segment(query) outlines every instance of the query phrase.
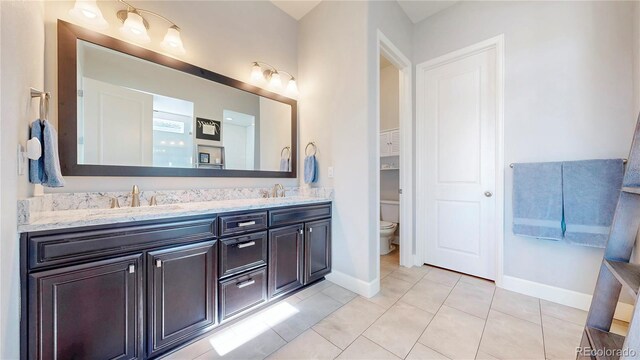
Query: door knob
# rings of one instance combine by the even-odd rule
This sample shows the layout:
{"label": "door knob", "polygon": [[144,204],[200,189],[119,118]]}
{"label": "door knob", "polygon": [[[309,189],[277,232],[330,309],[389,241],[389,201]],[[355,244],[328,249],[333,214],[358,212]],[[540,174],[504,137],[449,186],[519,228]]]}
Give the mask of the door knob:
{"label": "door knob", "polygon": [[484,194],[486,197],[491,197],[493,195],[492,192],[488,191],[485,191]]}

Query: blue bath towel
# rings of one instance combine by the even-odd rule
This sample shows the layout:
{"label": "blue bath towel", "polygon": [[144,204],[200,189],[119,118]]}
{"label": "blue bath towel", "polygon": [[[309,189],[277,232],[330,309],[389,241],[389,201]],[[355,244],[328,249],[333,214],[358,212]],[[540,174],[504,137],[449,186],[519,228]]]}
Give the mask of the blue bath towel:
{"label": "blue bath towel", "polygon": [[[44,156],[41,156],[38,160],[33,160],[29,159],[29,181],[34,184],[41,184],[45,181],[44,164]],[[36,120],[31,124],[30,137],[35,138],[39,140],[40,144],[44,144],[43,133],[43,126],[40,120]]]}
{"label": "blue bath towel", "polygon": [[513,193],[513,230],[514,234],[544,239],[559,240],[563,238],[562,169],[562,162],[549,162],[547,163],[532,163],[514,164]]}
{"label": "blue bath towel", "polygon": [[31,132],[31,136],[39,139],[42,145],[42,156],[37,160],[30,160],[29,177],[31,183],[38,184],[49,187],[60,187],[64,186],[64,180],[61,174],[59,159],[57,139],[57,133],[54,127],[46,120],[43,121],[37,120],[32,123]]}
{"label": "blue bath towel", "polygon": [[306,157],[305,156],[304,165],[304,182],[308,184],[316,182],[318,179],[317,163],[315,155],[311,155]]}
{"label": "blue bath towel", "polygon": [[565,223],[566,223],[565,239],[571,243],[585,246],[605,248],[623,180],[624,166],[622,159],[611,159],[609,160],[594,160],[563,162],[563,188]]}

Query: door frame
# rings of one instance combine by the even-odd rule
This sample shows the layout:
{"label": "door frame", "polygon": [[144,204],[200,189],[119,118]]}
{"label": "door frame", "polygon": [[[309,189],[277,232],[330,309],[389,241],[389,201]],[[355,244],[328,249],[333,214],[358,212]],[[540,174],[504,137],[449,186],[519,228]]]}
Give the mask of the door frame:
{"label": "door frame", "polygon": [[[426,105],[424,98],[425,73],[429,70],[479,53],[488,50],[495,49],[496,53],[496,105],[496,186],[494,193],[496,204],[495,209],[496,259],[496,267],[495,282],[497,286],[501,286],[503,281],[504,215],[504,175],[505,171],[504,154],[504,33],[500,35],[421,63],[416,66],[416,137],[427,132],[426,125],[423,121]],[[424,262],[427,236],[425,229],[416,226],[416,252],[420,258],[420,262]],[[427,201],[426,196],[416,196],[416,218],[425,218],[427,213]],[[420,166],[416,166],[416,187],[421,188],[426,188],[427,173],[431,170]],[[423,155],[428,150],[425,143],[416,142],[416,164],[420,164],[425,160]]]}
{"label": "door frame", "polygon": [[413,206],[413,131],[412,62],[378,29],[376,45],[376,76],[375,141],[375,153],[376,159],[374,167],[376,175],[374,183],[375,199],[373,206],[378,210],[373,212],[375,217],[372,221],[375,225],[376,267],[376,278],[380,279],[380,238],[379,234],[380,224],[380,80],[380,56],[384,55],[400,72],[399,81],[399,111],[400,147],[399,166],[400,186],[401,192],[400,197],[400,265],[408,267],[420,264],[413,251],[413,233],[415,224]]}

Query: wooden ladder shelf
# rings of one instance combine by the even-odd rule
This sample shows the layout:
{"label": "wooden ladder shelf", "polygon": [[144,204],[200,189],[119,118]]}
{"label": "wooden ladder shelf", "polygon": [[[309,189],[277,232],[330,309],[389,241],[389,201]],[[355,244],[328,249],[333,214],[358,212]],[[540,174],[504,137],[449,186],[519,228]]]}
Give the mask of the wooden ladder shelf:
{"label": "wooden ladder shelf", "polygon": [[[638,303],[638,294],[640,286],[640,265],[629,263],[640,225],[640,116],[637,122],[623,183],[606,247],[590,308],[580,348],[591,348],[589,353],[578,353],[577,359],[640,359],[640,307]],[[621,291],[623,287],[635,300],[635,305],[627,336],[625,337],[609,332]]]}

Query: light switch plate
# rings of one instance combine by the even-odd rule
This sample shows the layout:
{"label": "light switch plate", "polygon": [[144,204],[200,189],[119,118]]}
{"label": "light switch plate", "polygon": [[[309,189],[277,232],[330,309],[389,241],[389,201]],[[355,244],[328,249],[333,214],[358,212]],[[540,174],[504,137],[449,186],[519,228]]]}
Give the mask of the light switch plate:
{"label": "light switch plate", "polygon": [[18,157],[17,166],[18,174],[19,176],[24,175],[25,169],[27,165],[27,160],[24,148],[21,144],[18,144],[17,151],[17,159]]}
{"label": "light switch plate", "polygon": [[334,176],[334,168],[331,166],[329,166],[328,169],[328,178],[333,178]]}

